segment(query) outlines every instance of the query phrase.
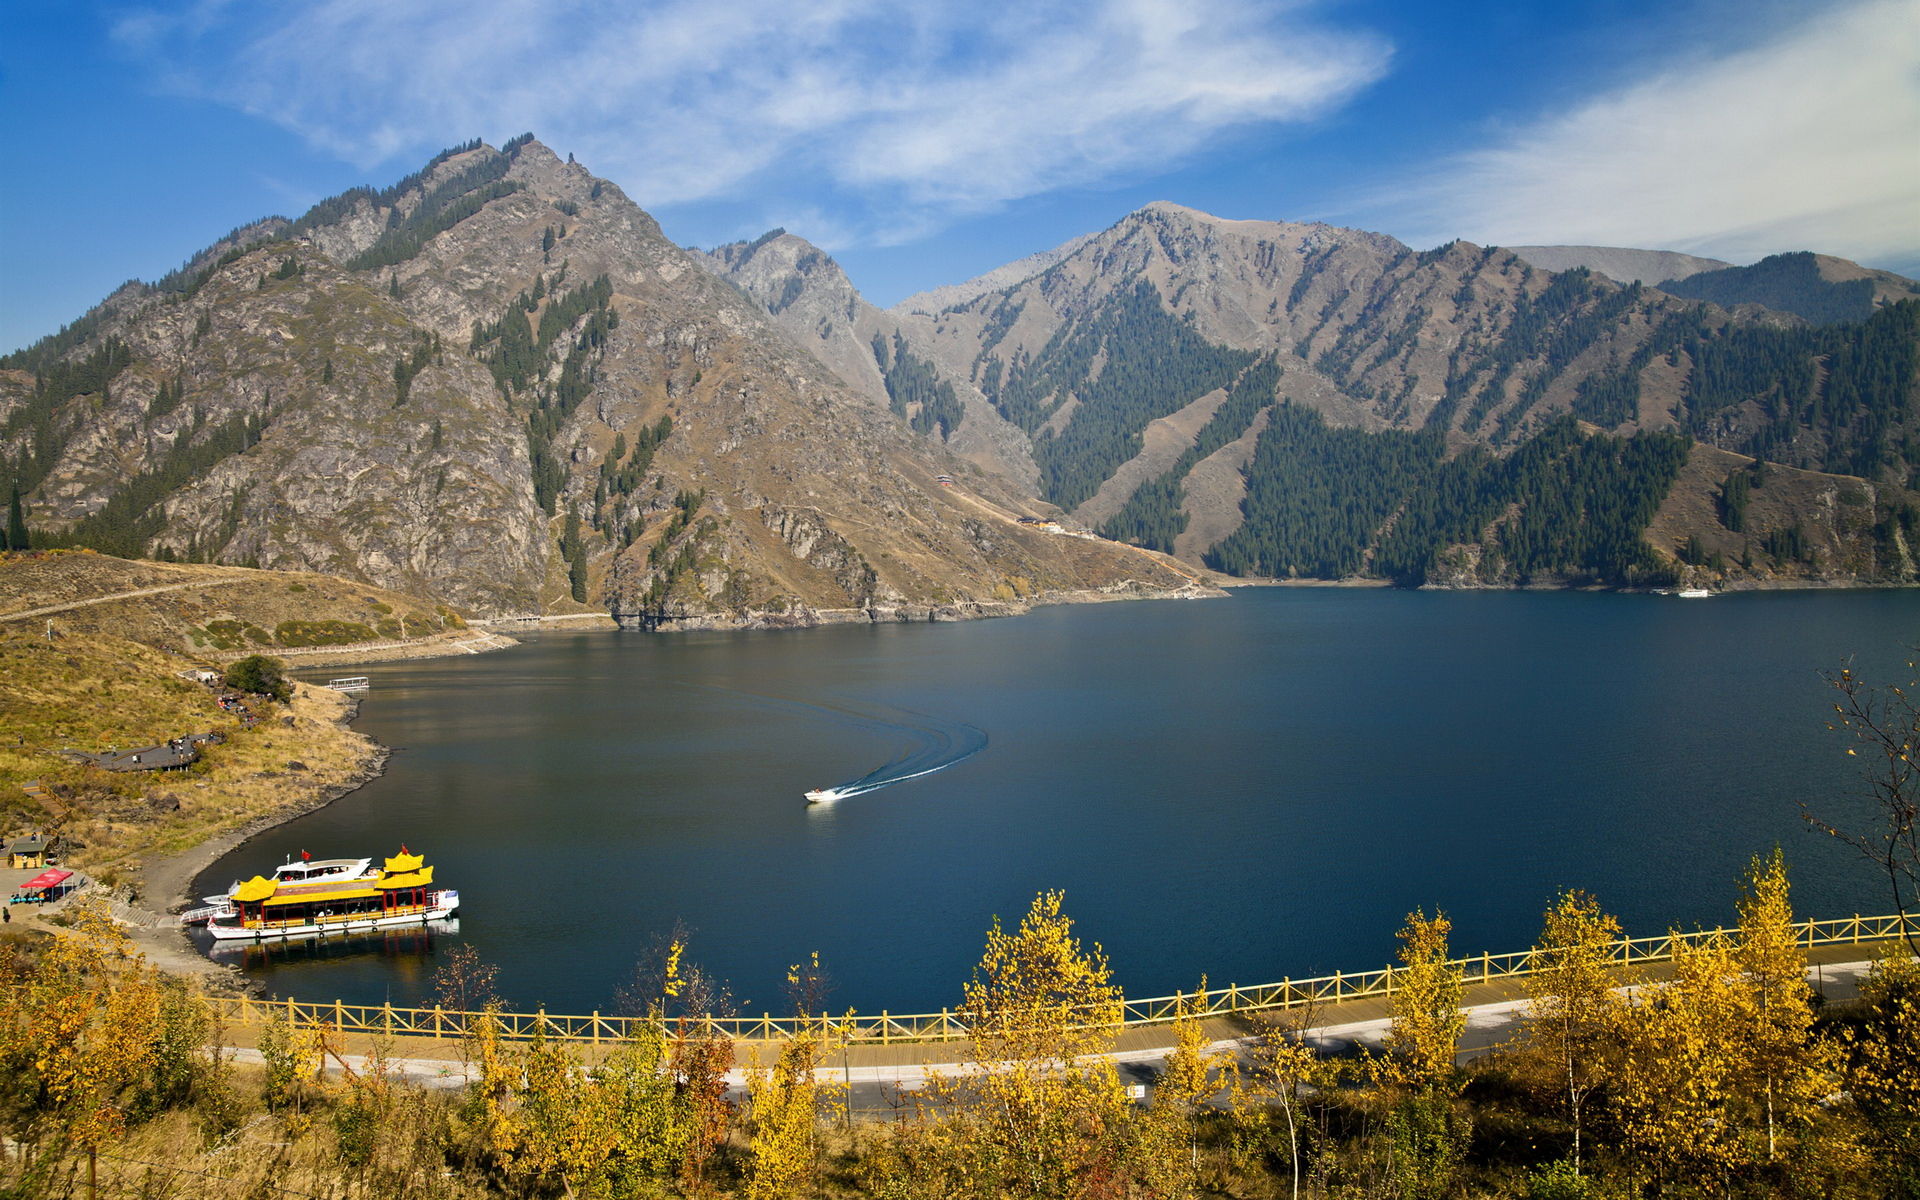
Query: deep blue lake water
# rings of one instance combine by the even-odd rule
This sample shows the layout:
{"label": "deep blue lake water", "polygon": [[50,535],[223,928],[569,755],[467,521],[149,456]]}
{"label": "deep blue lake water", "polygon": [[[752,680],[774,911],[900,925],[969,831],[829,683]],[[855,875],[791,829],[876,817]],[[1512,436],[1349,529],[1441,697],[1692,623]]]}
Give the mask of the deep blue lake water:
{"label": "deep blue lake water", "polygon": [[[1336,589],[1241,589],[1229,599],[1054,607],[1006,621],[721,634],[542,632],[506,653],[377,666],[357,727],[396,750],[385,776],[347,798],[241,846],[200,879],[207,892],[308,849],[317,857],[422,851],[464,899],[458,938],[405,939],[248,957],[275,994],[411,1005],[427,994],[435,955],[458,939],[495,964],[510,1003],[557,1012],[609,1011],[637,956],[679,920],[694,931],[690,957],[730,982],[744,1012],[782,1011],[784,967],[817,949],[836,985],[830,1007],[919,1012],[956,1003],[994,914],[1015,922],[1039,889],[1060,888],[1082,934],[1103,944],[1129,994],[1156,995],[1210,981],[1250,983],[1383,965],[1411,907],[1446,909],[1458,953],[1525,948],[1559,887],[1589,888],[1637,935],[1731,921],[1740,873],[1751,855],[1786,847],[1802,914],[1828,916],[1889,909],[1864,862],[1802,826],[1800,802],[1841,819],[1866,808],[1819,673],[1851,658],[1872,679],[1893,680],[1920,635],[1920,591],[1737,594],[1704,601],[1598,593],[1445,593]],[[804,790],[854,780],[891,761],[915,770],[977,750],[948,769],[822,807],[804,803]]]}

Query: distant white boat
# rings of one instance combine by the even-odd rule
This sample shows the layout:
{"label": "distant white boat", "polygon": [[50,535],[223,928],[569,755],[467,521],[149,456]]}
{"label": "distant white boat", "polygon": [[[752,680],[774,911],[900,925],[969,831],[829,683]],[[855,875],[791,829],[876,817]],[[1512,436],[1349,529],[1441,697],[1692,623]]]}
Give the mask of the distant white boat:
{"label": "distant white boat", "polygon": [[366,692],[370,690],[370,679],[366,675],[332,679],[324,685],[330,689],[346,693],[355,693]]}
{"label": "distant white boat", "polygon": [[1711,590],[1702,588],[1680,589],[1676,594],[1682,598],[1711,598],[1714,594]]}
{"label": "distant white boat", "polygon": [[822,803],[831,802],[838,799],[841,795],[836,788],[825,788],[807,791],[805,797],[809,803]]}

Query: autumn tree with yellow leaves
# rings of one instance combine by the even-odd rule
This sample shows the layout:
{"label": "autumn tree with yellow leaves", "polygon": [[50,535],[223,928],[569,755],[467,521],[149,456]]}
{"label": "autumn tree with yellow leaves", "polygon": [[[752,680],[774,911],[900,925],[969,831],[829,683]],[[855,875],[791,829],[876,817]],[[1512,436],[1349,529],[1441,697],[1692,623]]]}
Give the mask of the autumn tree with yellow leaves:
{"label": "autumn tree with yellow leaves", "polygon": [[1449,959],[1450,922],[1442,911],[1427,919],[1423,910],[1415,910],[1397,936],[1401,942],[1400,967],[1393,972],[1390,1000],[1392,1027],[1385,1043],[1385,1075],[1413,1092],[1457,1092],[1460,1076],[1455,1062],[1466,1020],[1461,1008],[1463,982],[1460,967]]}
{"label": "autumn tree with yellow leaves", "polygon": [[1392,1027],[1375,1070],[1393,1102],[1388,1116],[1390,1171],[1403,1195],[1413,1197],[1439,1196],[1450,1190],[1470,1127],[1455,1102],[1464,1079],[1456,1064],[1466,1016],[1461,1008],[1463,983],[1460,966],[1449,959],[1450,922],[1442,911],[1427,919],[1422,909],[1414,911],[1400,933],[1400,967],[1393,972],[1391,1000]]}
{"label": "autumn tree with yellow leaves", "polygon": [[[782,1042],[772,1066],[749,1068],[747,1122],[750,1133],[745,1194],[751,1200],[791,1200],[812,1193],[821,1158],[820,1129],[825,1109],[836,1108],[844,1099],[837,1084],[823,1084],[817,1076],[836,1032],[834,1020],[822,1016],[800,1027]],[[824,1002],[824,976],[817,951],[806,964],[795,964],[788,969],[787,984],[794,1017],[802,1022],[815,1017]]]}
{"label": "autumn tree with yellow leaves", "polygon": [[1721,936],[1690,942],[1675,937],[1672,977],[1662,988],[1644,990],[1633,1009],[1615,1090],[1622,1128],[1639,1163],[1657,1179],[1703,1178],[1723,1182],[1743,1157],[1736,1107],[1744,1073],[1736,1032],[1749,1024],[1749,996],[1729,942]]}
{"label": "autumn tree with yellow leaves", "polygon": [[1740,921],[1735,956],[1750,993],[1748,1024],[1735,1037],[1745,1045],[1747,1068],[1752,1072],[1765,1138],[1765,1161],[1780,1160],[1783,1139],[1795,1137],[1811,1125],[1820,1103],[1837,1082],[1831,1045],[1813,1039],[1812,989],[1806,979],[1806,958],[1795,937],[1784,853],[1777,847],[1766,860],[1756,856],[1750,863],[1739,908]]}
{"label": "autumn tree with yellow leaves", "polygon": [[1569,889],[1546,912],[1541,938],[1534,950],[1530,983],[1531,1003],[1523,1048],[1551,1084],[1571,1128],[1571,1168],[1577,1176],[1582,1167],[1588,1101],[1605,1085],[1623,1026],[1624,1002],[1612,991],[1616,984],[1611,956],[1622,931],[1617,920],[1604,912],[1592,895]]}
{"label": "autumn tree with yellow leaves", "polygon": [[1920,1180],[1920,960],[1909,953],[1891,953],[1879,959],[1861,985],[1861,1019],[1844,1027],[1845,1087],[1865,1126],[1863,1141],[1888,1174],[1908,1180],[1910,1192]]}
{"label": "autumn tree with yellow leaves", "polygon": [[1141,1124],[1141,1144],[1138,1156],[1146,1169],[1146,1182],[1155,1195],[1173,1200],[1199,1195],[1201,1179],[1200,1126],[1207,1102],[1222,1089],[1218,1073],[1227,1066],[1230,1057],[1210,1049],[1196,1003],[1208,993],[1204,976],[1195,994],[1178,996],[1171,1032],[1175,1041],[1154,1087],[1152,1104]]}
{"label": "autumn tree with yellow leaves", "polygon": [[1804,955],[1795,943],[1784,856],[1754,858],[1748,870],[1737,938],[1716,936],[1676,946],[1671,981],[1643,991],[1631,1011],[1616,1091],[1623,1126],[1638,1161],[1657,1180],[1705,1179],[1724,1189],[1739,1181],[1797,1178],[1848,1168],[1850,1137],[1824,1111],[1840,1084],[1836,1045],[1816,1033]]}
{"label": "autumn tree with yellow leaves", "polygon": [[959,1075],[931,1078],[886,1136],[868,1149],[860,1174],[864,1192],[903,1200],[938,1197],[1041,1197],[1124,1192],[1141,1140],[1115,1065],[1107,1058],[1122,1017],[1122,999],[1100,947],[1081,943],[1063,909],[1061,892],[1042,892],[1015,930],[1007,931],[996,918],[958,1014],[967,1030],[972,1059]]}
{"label": "autumn tree with yellow leaves", "polygon": [[[72,930],[52,940],[29,977],[12,980],[0,995],[0,1075],[7,1079],[4,1111],[9,1137],[26,1147],[39,1147],[50,1166],[72,1151],[85,1157],[86,1195],[94,1195],[98,1153],[134,1119],[190,1092],[199,1063],[199,1046],[190,1035],[205,1028],[203,1016],[192,1011],[192,1001],[142,960],[99,904],[80,904],[72,911]],[[3,973],[17,975],[13,963]]]}
{"label": "autumn tree with yellow leaves", "polygon": [[1318,1001],[1310,1001],[1300,1007],[1256,1018],[1259,1033],[1248,1045],[1245,1060],[1234,1073],[1232,1111],[1245,1136],[1252,1134],[1254,1147],[1259,1147],[1258,1132],[1274,1124],[1272,1113],[1277,1109],[1287,1137],[1286,1158],[1291,1176],[1291,1195],[1297,1200],[1301,1189],[1304,1139],[1326,1140],[1327,1129],[1308,1124],[1306,1104],[1311,1097],[1336,1087],[1341,1075],[1339,1064],[1323,1056],[1307,1039],[1307,1031],[1318,1026],[1321,1009]]}

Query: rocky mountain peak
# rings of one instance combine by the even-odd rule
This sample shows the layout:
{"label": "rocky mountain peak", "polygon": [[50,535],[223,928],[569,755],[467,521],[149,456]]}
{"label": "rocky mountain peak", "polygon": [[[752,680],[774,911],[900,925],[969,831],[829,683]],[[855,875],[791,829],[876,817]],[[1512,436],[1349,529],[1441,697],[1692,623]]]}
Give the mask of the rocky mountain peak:
{"label": "rocky mountain peak", "polygon": [[[873,354],[883,345],[894,391],[928,379],[829,258],[797,237],[762,239],[764,280],[801,278],[786,304],[767,304],[714,276],[713,261],[677,247],[617,188],[526,136],[495,148],[474,142],[450,149],[398,184],[330,197],[296,220],[259,223],[198,257],[194,272],[124,293],[66,333],[10,358],[0,372],[0,468],[23,488],[40,534],[139,555],[323,570],[492,612],[603,606],[647,626],[704,621],[810,623],[826,612],[874,616],[959,612],[1092,585],[1185,586],[1181,573],[1123,548],[1076,543],[1019,525],[1020,491],[950,453],[962,412],[950,392],[899,402]],[[832,370],[795,344],[780,322],[804,316],[862,351],[872,378],[858,382],[858,357]]]}

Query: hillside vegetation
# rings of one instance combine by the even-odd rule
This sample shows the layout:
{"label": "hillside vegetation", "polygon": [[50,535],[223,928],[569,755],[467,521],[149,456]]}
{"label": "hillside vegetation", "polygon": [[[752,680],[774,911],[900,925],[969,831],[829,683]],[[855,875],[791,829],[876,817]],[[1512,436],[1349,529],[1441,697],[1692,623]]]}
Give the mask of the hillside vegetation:
{"label": "hillside vegetation", "polygon": [[[65,848],[64,861],[110,882],[125,880],[148,858],[180,851],[268,816],[283,816],[316,804],[364,774],[378,760],[375,744],[343,725],[350,701],[338,693],[300,683],[285,706],[256,696],[247,701],[253,724],[217,703],[217,690],[180,676],[194,662],[112,634],[21,630],[0,625],[0,730],[0,824],[13,834],[35,829],[59,833]],[[205,731],[222,733],[224,743],[203,747],[201,760],[181,771],[120,773],[66,760],[58,752],[127,750]]]}
{"label": "hillside vegetation", "polygon": [[[408,595],[311,572],[280,572],[213,565],[130,560],[100,554],[56,552],[0,555],[0,628],[42,629],[48,620],[64,632],[112,634],[176,653],[217,661],[251,653],[291,653],[296,664],[307,650],[417,639],[450,640],[467,627],[456,610]],[[38,618],[7,618],[46,607],[58,609]]]}
{"label": "hillside vegetation", "polygon": [[[739,1044],[701,1017],[725,997],[676,937],[640,966],[622,1004],[638,1021],[594,1044],[504,1037],[487,966],[465,948],[450,955],[435,979],[449,1020],[461,1025],[459,1090],[402,1081],[381,1040],[357,1062],[358,1038],[290,1012],[237,1032],[222,1028],[196,993],[129,960],[122,935],[90,914],[49,946],[0,948],[0,1127],[12,1152],[0,1159],[0,1185],[20,1200],[70,1196],[97,1173],[106,1194],[239,1200],[284,1192],[343,1200],[600,1197],[951,1200],[1293,1198],[1368,1200],[1451,1197],[1873,1200],[1900,1196],[1916,1170],[1920,1104],[1911,1051],[1920,1029],[1920,968],[1889,947],[1853,1003],[1815,1008],[1779,853],[1751,865],[1735,931],[1681,943],[1670,962],[1626,972],[1609,962],[1620,928],[1590,895],[1564,892],[1548,907],[1526,991],[1535,1015],[1494,1052],[1460,1063],[1466,990],[1479,959],[1453,959],[1447,916],[1407,915],[1383,1044],[1331,1058],[1319,1046],[1314,1007],[1231,1017],[1242,1052],[1217,1050],[1194,1004],[1181,1002],[1153,1044],[1171,1047],[1141,1101],[1114,1060],[1123,1006],[1105,954],[1073,925],[1059,893],[1042,893],[1015,927],[995,922],[954,1015],[967,1037],[944,1048],[959,1064],[854,1120],[841,1081],[843,1019],[813,1013],[824,979],[817,957],[790,970],[796,1010],[818,1019],[778,1040]],[[231,1031],[258,1045],[259,1068],[216,1052]],[[743,1099],[726,1085],[736,1063],[748,1078]]]}

